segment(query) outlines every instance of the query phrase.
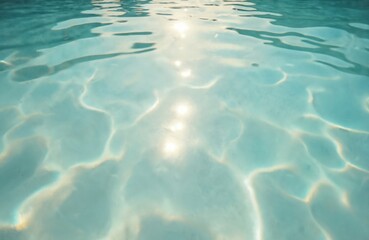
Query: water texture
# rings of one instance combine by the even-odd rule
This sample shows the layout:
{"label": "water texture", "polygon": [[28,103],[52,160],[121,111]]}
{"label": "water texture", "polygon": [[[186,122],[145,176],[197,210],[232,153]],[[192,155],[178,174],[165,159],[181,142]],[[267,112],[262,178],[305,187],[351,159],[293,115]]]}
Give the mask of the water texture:
{"label": "water texture", "polygon": [[313,1],[272,0],[130,0],[126,1],[102,0],[51,1],[41,0],[2,0],[0,7],[0,240],[298,240],[369,240],[369,1],[352,0]]}

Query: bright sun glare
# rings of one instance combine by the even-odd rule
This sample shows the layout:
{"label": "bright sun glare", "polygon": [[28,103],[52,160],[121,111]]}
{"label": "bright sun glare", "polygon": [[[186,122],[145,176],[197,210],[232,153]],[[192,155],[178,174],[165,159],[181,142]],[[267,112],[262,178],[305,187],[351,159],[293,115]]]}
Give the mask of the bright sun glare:
{"label": "bright sun glare", "polygon": [[186,37],[186,34],[189,28],[188,24],[182,21],[176,21],[178,22],[174,23],[173,27],[176,32],[179,33],[182,38]]}
{"label": "bright sun glare", "polygon": [[171,124],[170,129],[172,132],[178,132],[184,129],[184,124],[181,122],[173,122],[175,123]]}
{"label": "bright sun glare", "polygon": [[165,142],[165,143],[163,147],[163,151],[165,154],[172,155],[176,153],[177,153],[178,149],[178,144],[172,141],[169,141]]}
{"label": "bright sun glare", "polygon": [[180,104],[175,107],[175,111],[177,115],[181,117],[185,117],[185,116],[189,115],[190,111],[190,108],[188,104],[183,103],[181,104]]}

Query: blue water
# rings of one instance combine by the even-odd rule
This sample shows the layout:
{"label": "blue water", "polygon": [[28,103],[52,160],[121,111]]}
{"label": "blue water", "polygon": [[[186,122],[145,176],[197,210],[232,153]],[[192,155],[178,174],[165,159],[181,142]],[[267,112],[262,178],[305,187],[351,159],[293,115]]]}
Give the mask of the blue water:
{"label": "blue water", "polygon": [[369,1],[360,1],[226,0],[148,0],[134,1],[94,0],[90,1],[2,0],[0,7],[0,240],[271,240],[369,240]]}

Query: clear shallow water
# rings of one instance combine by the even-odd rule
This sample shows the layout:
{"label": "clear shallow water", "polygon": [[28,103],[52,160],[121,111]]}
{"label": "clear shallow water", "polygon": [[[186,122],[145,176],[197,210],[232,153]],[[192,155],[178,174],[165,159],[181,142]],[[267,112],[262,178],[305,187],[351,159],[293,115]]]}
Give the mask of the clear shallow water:
{"label": "clear shallow water", "polygon": [[369,240],[369,3],[365,1],[147,1],[81,1],[1,1],[0,6],[0,198],[0,239],[49,240],[82,239],[167,240],[171,239],[226,240],[271,240],[288,239]]}

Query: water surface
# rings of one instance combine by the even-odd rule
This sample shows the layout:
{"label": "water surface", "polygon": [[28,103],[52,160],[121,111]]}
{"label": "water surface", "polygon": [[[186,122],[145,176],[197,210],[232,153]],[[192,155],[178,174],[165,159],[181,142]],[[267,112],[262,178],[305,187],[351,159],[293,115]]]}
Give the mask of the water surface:
{"label": "water surface", "polygon": [[100,0],[86,1],[4,0],[0,5],[0,240],[82,240],[91,239],[116,240],[369,240],[369,1],[362,1],[222,0],[158,0],[126,1]]}

